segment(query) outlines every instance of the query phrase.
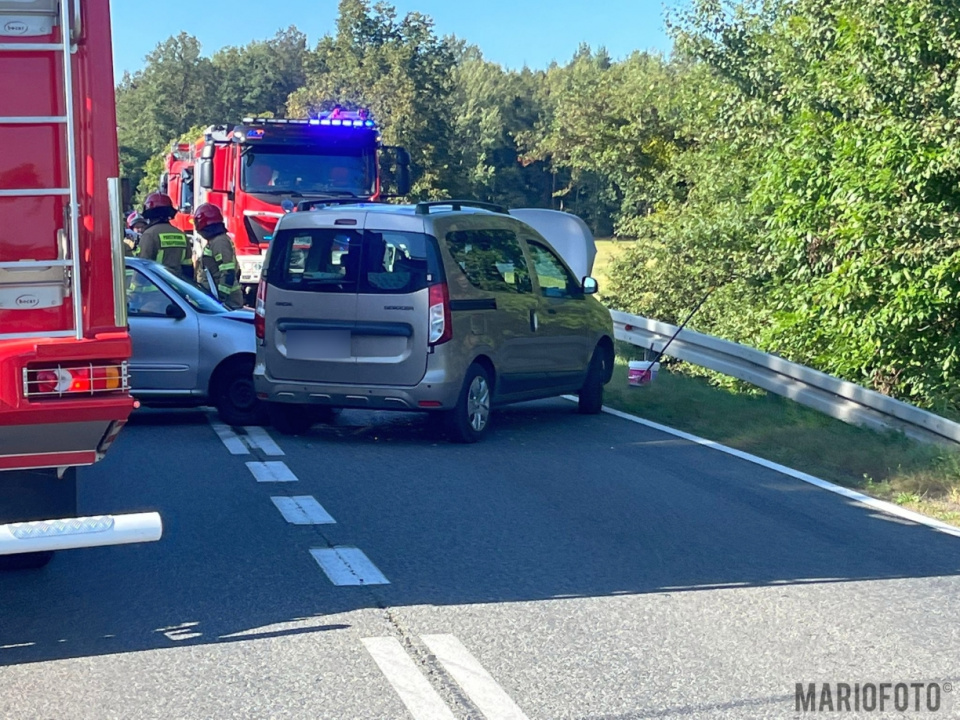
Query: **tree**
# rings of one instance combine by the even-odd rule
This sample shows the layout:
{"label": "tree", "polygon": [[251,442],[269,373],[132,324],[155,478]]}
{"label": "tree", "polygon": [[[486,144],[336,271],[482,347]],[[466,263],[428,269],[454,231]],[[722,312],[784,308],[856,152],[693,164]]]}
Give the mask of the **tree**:
{"label": "tree", "polygon": [[124,74],[117,91],[118,136],[122,171],[135,183],[140,183],[145,176],[147,160],[169,146],[170,141],[209,118],[209,98],[213,95],[214,81],[213,67],[209,59],[202,57],[200,42],[185,32],[158,45],[147,57],[144,69],[132,75]]}
{"label": "tree", "polygon": [[295,113],[303,115],[329,109],[338,104],[348,108],[368,107],[380,124],[385,145],[406,145],[412,154],[412,168],[415,180],[412,195],[416,197],[441,197],[459,188],[456,181],[451,121],[453,73],[459,48],[452,39],[436,37],[431,19],[413,12],[399,20],[393,8],[384,4],[373,6],[366,0],[341,0],[336,35],[323,37],[306,64],[306,86],[291,96],[289,104]]}
{"label": "tree", "polygon": [[304,65],[307,54],[306,36],[292,25],[267,41],[255,41],[243,47],[226,47],[213,55],[212,65],[216,80],[216,92],[217,120],[239,122],[243,116],[252,115],[263,116],[267,114],[278,117],[285,116],[288,97],[303,86],[306,80]]}

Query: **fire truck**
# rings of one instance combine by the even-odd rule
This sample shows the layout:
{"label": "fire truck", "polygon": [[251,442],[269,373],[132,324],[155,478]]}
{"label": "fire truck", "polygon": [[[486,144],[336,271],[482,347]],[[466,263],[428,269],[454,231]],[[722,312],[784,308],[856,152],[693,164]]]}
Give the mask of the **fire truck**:
{"label": "fire truck", "polygon": [[[293,207],[319,203],[376,201],[410,192],[409,155],[404,148],[382,145],[377,124],[366,110],[347,111],[337,107],[307,119],[245,118],[240,125],[213,125],[195,143],[175,143],[166,159],[165,172],[160,181],[160,190],[170,195],[180,211],[173,224],[191,233],[190,211],[200,203],[209,202],[220,207],[237,250],[241,283],[247,305],[253,305],[264,256],[279,218]],[[389,165],[395,180],[396,195],[386,195],[382,186],[381,161],[389,159],[388,152],[394,159]]]}
{"label": "fire truck", "polygon": [[77,467],[92,465],[104,456],[136,405],[129,392],[127,360],[132,352],[126,316],[121,185],[119,179],[109,0],[0,0],[0,569],[43,567],[56,550],[159,540],[163,528],[158,513],[77,517]]}

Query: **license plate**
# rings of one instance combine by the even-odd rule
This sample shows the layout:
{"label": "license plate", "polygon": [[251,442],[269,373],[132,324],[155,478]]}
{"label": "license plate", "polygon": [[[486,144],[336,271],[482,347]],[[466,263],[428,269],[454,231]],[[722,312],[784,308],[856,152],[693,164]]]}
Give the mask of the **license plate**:
{"label": "license plate", "polygon": [[351,334],[349,330],[295,330],[286,332],[286,345],[288,358],[306,360],[345,359],[351,357]]}

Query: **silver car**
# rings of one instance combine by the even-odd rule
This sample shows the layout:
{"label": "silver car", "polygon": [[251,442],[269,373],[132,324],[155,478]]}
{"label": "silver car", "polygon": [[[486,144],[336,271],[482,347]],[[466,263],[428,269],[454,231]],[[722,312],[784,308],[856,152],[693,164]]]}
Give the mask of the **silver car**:
{"label": "silver car", "polygon": [[176,276],[160,264],[148,260],[126,258],[126,275],[128,318],[134,354],[130,362],[132,394],[146,406],[186,406],[215,405],[223,422],[232,425],[249,425],[262,421],[262,408],[256,397],[252,380],[255,356],[254,313],[249,310],[231,310],[207,294],[203,289]]}
{"label": "silver car", "polygon": [[[259,397],[266,402],[273,426],[283,433],[300,433],[338,408],[417,410],[442,415],[453,440],[473,443],[486,433],[491,409],[499,405],[569,393],[578,393],[581,413],[600,413],[604,386],[611,379],[614,355],[611,314],[593,297],[598,283],[588,275],[594,238],[574,224],[566,233],[552,230],[569,226],[563,213],[548,215],[557,222],[542,222],[534,212],[527,216],[551,235],[550,242],[530,224],[497,207],[456,200],[412,206],[366,204],[287,214],[280,222],[268,252],[257,300],[257,364],[253,374]],[[568,262],[556,247],[566,244],[583,250],[567,257],[586,258],[586,264]]]}

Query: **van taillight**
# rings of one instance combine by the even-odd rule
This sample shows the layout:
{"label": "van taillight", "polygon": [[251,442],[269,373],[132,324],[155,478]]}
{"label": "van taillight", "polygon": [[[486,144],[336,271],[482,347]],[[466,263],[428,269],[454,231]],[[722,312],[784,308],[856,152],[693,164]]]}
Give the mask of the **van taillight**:
{"label": "van taillight", "polygon": [[258,286],[256,301],[254,324],[256,337],[260,340],[265,340],[265,306],[267,290],[266,282],[262,277]]}
{"label": "van taillight", "polygon": [[452,322],[448,287],[446,282],[429,286],[429,344],[433,346],[448,342],[452,337]]}

